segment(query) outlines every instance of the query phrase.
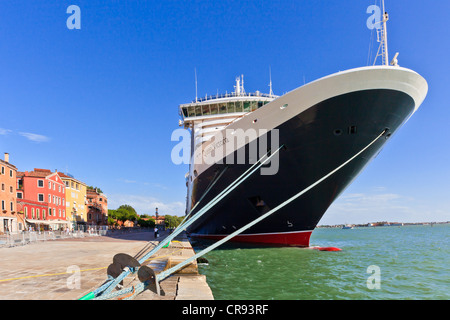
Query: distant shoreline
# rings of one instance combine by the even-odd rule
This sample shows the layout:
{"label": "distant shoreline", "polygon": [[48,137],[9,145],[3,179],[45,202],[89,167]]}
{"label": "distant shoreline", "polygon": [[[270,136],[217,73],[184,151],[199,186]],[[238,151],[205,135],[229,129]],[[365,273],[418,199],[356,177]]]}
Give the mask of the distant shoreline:
{"label": "distant shoreline", "polygon": [[450,223],[450,221],[442,222],[415,222],[411,223],[393,222],[389,222],[383,221],[385,222],[376,222],[361,224],[347,224],[325,225],[319,225],[315,228],[335,228],[352,227],[356,228],[357,227],[375,227],[394,226],[401,226],[422,225],[433,225],[446,224]]}

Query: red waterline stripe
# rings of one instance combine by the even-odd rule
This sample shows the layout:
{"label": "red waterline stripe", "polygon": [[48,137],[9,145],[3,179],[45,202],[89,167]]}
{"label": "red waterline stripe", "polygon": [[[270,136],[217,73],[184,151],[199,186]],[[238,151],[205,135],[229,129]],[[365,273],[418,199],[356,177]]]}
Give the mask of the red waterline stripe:
{"label": "red waterline stripe", "polygon": [[[238,235],[229,240],[231,242],[254,243],[288,246],[309,247],[309,242],[312,231],[302,231],[298,232],[277,233],[257,234],[252,234]],[[196,238],[212,240],[217,241],[226,237],[228,235],[214,235],[194,234],[190,234],[191,237]]]}

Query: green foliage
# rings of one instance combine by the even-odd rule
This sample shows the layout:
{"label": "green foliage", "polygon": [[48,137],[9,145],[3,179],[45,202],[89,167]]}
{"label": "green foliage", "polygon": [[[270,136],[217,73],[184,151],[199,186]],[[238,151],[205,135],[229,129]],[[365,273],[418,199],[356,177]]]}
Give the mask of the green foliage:
{"label": "green foliage", "polygon": [[108,218],[115,219],[115,220],[124,222],[128,220],[132,221],[136,221],[138,220],[138,216],[135,210],[132,206],[128,205],[121,205],[118,209],[114,210],[110,209],[109,211],[108,209]]}
{"label": "green foliage", "polygon": [[153,228],[155,225],[155,220],[151,218],[147,220],[142,219],[142,217],[143,216],[139,217],[137,221],[139,226],[141,227],[148,228]]}
{"label": "green foliage", "polygon": [[93,190],[99,193],[103,193],[103,192],[100,188],[92,186],[87,186],[87,190]]}
{"label": "green foliage", "polygon": [[173,216],[169,215],[165,215],[165,224],[166,228],[175,228],[182,222],[183,218],[184,217]]}

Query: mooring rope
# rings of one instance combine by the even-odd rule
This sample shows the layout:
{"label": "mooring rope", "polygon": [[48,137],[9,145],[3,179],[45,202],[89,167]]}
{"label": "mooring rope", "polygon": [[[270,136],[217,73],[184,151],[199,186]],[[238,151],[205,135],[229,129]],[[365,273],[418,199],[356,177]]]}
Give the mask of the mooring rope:
{"label": "mooring rope", "polygon": [[[159,282],[160,282],[178,270],[200,257],[214,249],[263,220],[298,198],[325,180],[344,167],[360,155],[376,142],[381,137],[388,131],[386,129],[366,146],[352,157],[309,186],[283,202],[276,207],[232,233],[191,257],[171,268],[155,275],[155,282],[158,289]],[[121,276],[117,277],[103,293],[99,292],[99,296],[94,299],[109,299],[126,294],[128,298],[133,297],[145,290],[149,283],[149,281],[142,282],[138,285],[111,293],[110,292],[126,275],[122,277],[123,274],[129,274],[131,270],[127,267]],[[266,162],[277,152],[284,146],[282,146],[273,154],[267,159],[259,164],[254,170],[250,172],[254,165],[217,196],[189,220],[193,219],[198,216],[199,213],[203,214],[246,179],[250,176],[261,166]],[[237,182],[241,177],[245,177],[241,181]],[[133,292],[132,295],[128,293]]]}
{"label": "mooring rope", "polygon": [[[189,226],[216,204],[231,192],[267,162],[285,146],[281,145],[275,152],[271,153],[270,151],[262,157],[246,171],[212,200],[182,225],[179,225],[169,236],[164,239],[148,253],[141,257],[138,262],[141,264],[166,245],[186,228]],[[136,272],[134,268],[125,268],[123,272],[116,278],[109,277],[107,281],[102,286],[82,297],[81,300],[89,300],[101,295],[108,297],[112,290],[127,276],[132,272]],[[268,157],[266,156],[270,153],[272,154]]]}

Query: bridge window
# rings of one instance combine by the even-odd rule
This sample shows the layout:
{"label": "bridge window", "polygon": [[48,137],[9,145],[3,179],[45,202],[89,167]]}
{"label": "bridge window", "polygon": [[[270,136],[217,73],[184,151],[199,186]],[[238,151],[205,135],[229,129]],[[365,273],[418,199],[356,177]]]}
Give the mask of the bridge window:
{"label": "bridge window", "polygon": [[209,115],[211,114],[210,107],[209,105],[206,105],[202,106],[203,111],[203,115]]}
{"label": "bridge window", "polygon": [[211,110],[211,115],[219,114],[218,113],[218,106],[213,104],[213,105],[210,106]]}
{"label": "bridge window", "polygon": [[235,111],[235,106],[234,102],[231,102],[227,103],[227,109],[228,113],[234,113]]}
{"label": "bridge window", "polygon": [[226,109],[227,105],[224,103],[220,104],[219,105],[219,113],[222,114],[226,114],[227,112],[227,107]]}
{"label": "bridge window", "polygon": [[195,107],[191,106],[189,107],[188,108],[188,116],[190,117],[194,117],[195,115]]}
{"label": "bridge window", "polygon": [[202,116],[202,106],[196,106],[196,116]]}
{"label": "bridge window", "polygon": [[243,112],[243,103],[242,101],[238,101],[236,102],[235,103],[235,108],[236,112]]}

